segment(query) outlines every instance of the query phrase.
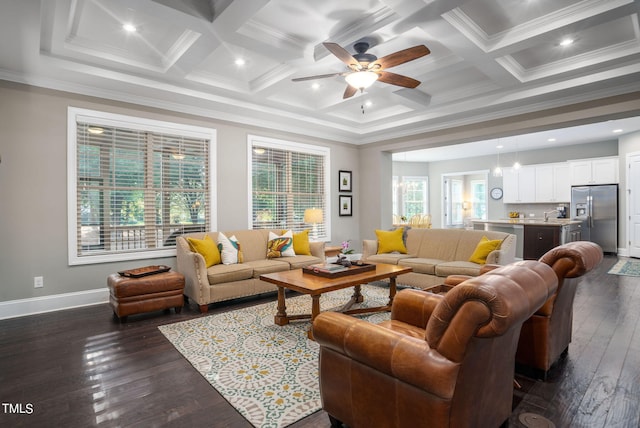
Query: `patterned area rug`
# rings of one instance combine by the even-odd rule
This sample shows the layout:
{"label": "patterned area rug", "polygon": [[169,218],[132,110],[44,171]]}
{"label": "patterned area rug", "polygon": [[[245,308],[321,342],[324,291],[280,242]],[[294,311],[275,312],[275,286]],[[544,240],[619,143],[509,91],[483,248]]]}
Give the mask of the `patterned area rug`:
{"label": "patterned area rug", "polygon": [[[243,309],[199,318],[158,327],[172,344],[215,389],[255,427],[285,427],[321,409],[318,378],[318,345],[307,338],[307,331],[310,325],[309,321],[294,321],[284,327],[273,324],[277,303],[273,302]],[[363,306],[380,306],[388,303],[388,286],[366,285],[361,288],[364,299]],[[348,301],[354,288],[324,294],[320,300],[322,311],[339,307]],[[311,301],[310,296],[298,296],[286,299],[287,315],[310,313]],[[388,319],[390,313],[384,312],[360,317],[374,323]]]}
{"label": "patterned area rug", "polygon": [[629,276],[640,276],[640,260],[636,259],[621,259],[607,272],[610,274]]}

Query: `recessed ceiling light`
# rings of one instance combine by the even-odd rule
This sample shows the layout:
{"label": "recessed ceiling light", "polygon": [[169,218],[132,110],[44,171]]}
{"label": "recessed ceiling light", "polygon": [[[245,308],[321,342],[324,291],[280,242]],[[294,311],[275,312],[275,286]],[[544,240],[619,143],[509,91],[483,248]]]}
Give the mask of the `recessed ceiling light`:
{"label": "recessed ceiling light", "polygon": [[137,31],[137,29],[135,25],[129,23],[125,23],[122,27],[124,30],[130,33],[133,33]]}
{"label": "recessed ceiling light", "polygon": [[564,47],[569,46],[574,43],[574,40],[570,38],[566,38],[562,40],[561,40],[559,44]]}
{"label": "recessed ceiling light", "polygon": [[556,138],[550,138],[546,141],[551,142],[555,142],[556,140]]}
{"label": "recessed ceiling light", "polygon": [[318,90],[320,88],[320,84],[316,82],[317,83],[313,83],[311,87],[312,87],[313,90]]}
{"label": "recessed ceiling light", "polygon": [[246,62],[245,60],[241,58],[237,58],[235,61],[235,64],[238,66],[243,66],[247,63]]}
{"label": "recessed ceiling light", "polygon": [[503,148],[505,146],[501,145],[497,145],[496,148],[499,149]]}
{"label": "recessed ceiling light", "polygon": [[623,129],[616,129],[611,132],[615,133],[622,133],[623,131]]}
{"label": "recessed ceiling light", "polygon": [[373,105],[372,101],[368,100],[370,101],[366,101],[365,104],[366,107],[371,107]]}

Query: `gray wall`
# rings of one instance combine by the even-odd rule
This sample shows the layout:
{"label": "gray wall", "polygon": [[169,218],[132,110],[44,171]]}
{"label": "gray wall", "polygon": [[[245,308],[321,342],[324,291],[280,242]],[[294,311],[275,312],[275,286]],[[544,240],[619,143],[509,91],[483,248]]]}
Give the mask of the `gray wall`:
{"label": "gray wall", "polygon": [[[67,107],[71,106],[174,122],[217,128],[217,214],[219,230],[248,229],[247,156],[247,134],[254,134],[331,147],[331,161],[332,244],[351,239],[359,248],[358,217],[361,213],[359,187],[362,181],[359,172],[359,154],[357,148],[349,145],[263,129],[251,128],[209,119],[27,86],[0,81],[0,237],[0,270],[1,274],[0,302],[21,299],[105,288],[107,275],[119,270],[153,264],[175,265],[175,258],[158,259],[78,266],[68,266],[67,253]],[[353,171],[353,217],[338,217],[337,175],[340,169]],[[33,276],[44,276],[44,287],[35,290],[33,286]]]}

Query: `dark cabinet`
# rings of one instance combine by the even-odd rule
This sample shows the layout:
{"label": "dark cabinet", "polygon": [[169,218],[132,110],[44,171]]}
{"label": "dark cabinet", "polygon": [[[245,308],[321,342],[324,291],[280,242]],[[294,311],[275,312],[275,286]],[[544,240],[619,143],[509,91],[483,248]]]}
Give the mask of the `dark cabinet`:
{"label": "dark cabinet", "polygon": [[527,225],[524,228],[523,258],[537,260],[549,250],[559,245],[561,241],[561,227],[555,226]]}

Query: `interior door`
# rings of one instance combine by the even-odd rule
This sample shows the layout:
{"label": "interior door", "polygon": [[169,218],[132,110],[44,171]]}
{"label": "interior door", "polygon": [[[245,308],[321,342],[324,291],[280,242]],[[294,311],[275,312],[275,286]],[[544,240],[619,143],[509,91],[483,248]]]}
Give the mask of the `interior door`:
{"label": "interior door", "polygon": [[629,212],[629,221],[627,229],[629,234],[629,256],[640,258],[640,153],[629,154],[627,158],[629,167],[628,170],[628,177],[627,181],[628,185],[627,204]]}

